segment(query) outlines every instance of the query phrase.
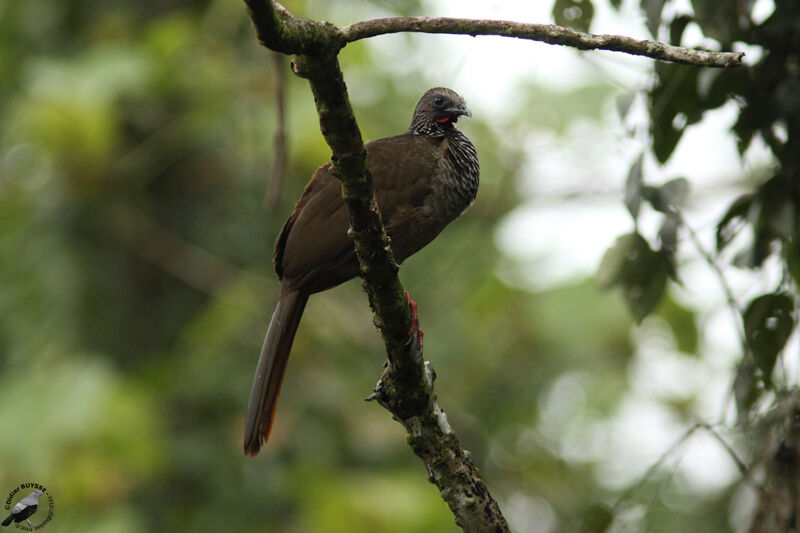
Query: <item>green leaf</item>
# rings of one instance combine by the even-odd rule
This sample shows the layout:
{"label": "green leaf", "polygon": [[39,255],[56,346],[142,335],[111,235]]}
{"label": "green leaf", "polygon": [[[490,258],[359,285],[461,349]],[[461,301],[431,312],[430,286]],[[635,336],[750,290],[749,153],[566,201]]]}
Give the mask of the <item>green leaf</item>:
{"label": "green leaf", "polygon": [[653,311],[659,302],[666,286],[668,267],[654,251],[652,256],[642,258],[639,262],[642,263],[642,270],[636,275],[625,279],[623,290],[625,300],[635,320],[640,323]]}
{"label": "green leaf", "polygon": [[777,248],[773,245],[777,239],[783,246],[793,239],[797,225],[796,216],[796,210],[793,200],[795,193],[795,186],[792,180],[784,173],[778,173],[762,185],[757,193],[757,202],[750,212],[758,215],[753,217],[754,233],[754,238],[752,246],[742,254],[741,259],[747,259],[746,267],[756,268],[762,265],[765,260],[776,252]]}
{"label": "green leaf", "polygon": [[782,249],[787,269],[795,284],[800,286],[800,242],[798,239],[800,236],[796,236],[792,242],[786,244]]}
{"label": "green leaf", "polygon": [[594,12],[594,8],[591,0],[556,0],[553,6],[552,13],[556,24],[569,27],[582,32],[588,32],[590,27]]}
{"label": "green leaf", "polygon": [[781,118],[790,119],[795,115],[800,108],[800,80],[790,78],[779,82],[773,93],[774,112]]}
{"label": "green leaf", "polygon": [[691,16],[684,14],[674,17],[670,24],[670,44],[676,46],[680,46],[682,35],[687,25],[693,20]]}
{"label": "green leaf", "polygon": [[660,198],[664,204],[673,207],[682,207],[688,195],[690,187],[688,180],[682,177],[679,177],[671,180],[662,185],[659,192]]}
{"label": "green leaf", "polygon": [[764,127],[768,127],[771,123],[771,103],[768,98],[748,99],[747,104],[742,109],[732,129],[738,138],[737,147],[740,154],[744,154],[750,145],[756,133]]}
{"label": "green leaf", "polygon": [[642,177],[643,155],[645,154],[640,154],[631,166],[629,170],[628,176],[626,181],[624,202],[634,220],[637,220],[642,198],[642,191],[643,181]]}
{"label": "green leaf", "polygon": [[671,211],[666,213],[664,220],[658,234],[658,237],[663,249],[671,253],[674,253],[677,242],[677,233],[681,223],[681,219],[679,215],[676,211]]}
{"label": "green leaf", "polygon": [[738,366],[733,386],[733,390],[736,402],[737,410],[739,421],[745,420],[747,414],[760,395],[761,391],[758,386],[758,380],[756,379],[755,366],[749,359],[745,359]]}
{"label": "green leaf", "polygon": [[661,14],[664,4],[664,0],[642,0],[641,4],[646,16],[646,25],[650,33],[654,38],[658,39],[658,30],[661,20]]}
{"label": "green leaf", "polygon": [[757,221],[758,230],[768,234],[770,240],[778,238],[783,242],[788,242],[794,237],[797,226],[797,213],[794,201],[796,185],[787,176],[785,172],[779,172],[762,185],[758,193],[761,207]]}
{"label": "green leaf", "polygon": [[699,345],[699,330],[697,326],[695,313],[688,308],[683,306],[673,298],[668,296],[664,298],[662,303],[658,309],[658,316],[662,318],[669,326],[675,339],[677,349],[681,352],[689,354],[697,354]]}
{"label": "green leaf", "polygon": [[601,504],[593,504],[582,513],[581,522],[581,527],[580,531],[583,533],[604,533],[612,523],[614,518],[613,512],[608,506]]}
{"label": "green leaf", "polygon": [[642,199],[646,201],[652,205],[658,202],[658,194],[659,190],[658,187],[653,186],[649,185],[644,185],[641,190]]}
{"label": "green leaf", "polygon": [[733,239],[742,228],[745,222],[748,218],[755,199],[755,194],[749,193],[738,197],[730,206],[717,225],[716,234],[716,246],[718,252],[722,251]]}
{"label": "green leaf", "polygon": [[782,241],[787,242],[793,238],[797,225],[797,211],[794,203],[789,197],[785,197],[774,206],[764,206],[769,210],[768,225],[771,233]]}
{"label": "green leaf", "polygon": [[741,5],[738,0],[693,0],[692,5],[695,14],[695,18],[705,35],[714,39],[725,45],[731,42],[740,31],[738,30]]}
{"label": "green leaf", "polygon": [[604,289],[610,288],[617,284],[624,276],[624,270],[630,251],[635,248],[637,239],[641,238],[637,233],[631,233],[618,237],[613,246],[607,250],[604,254],[597,272],[596,278],[599,288]]}
{"label": "green leaf", "polygon": [[755,246],[748,246],[736,254],[732,260],[732,264],[737,267],[743,269],[751,269],[759,266],[755,259]]}
{"label": "green leaf", "polygon": [[663,164],[667,161],[677,145],[683,133],[682,129],[677,130],[672,127],[671,123],[665,123],[663,124],[654,122],[653,141],[653,151],[659,162]]}
{"label": "green leaf", "polygon": [[624,299],[633,317],[640,323],[656,307],[665,289],[667,277],[670,271],[669,256],[652,250],[646,240],[639,233],[631,233],[619,237],[615,243],[604,255],[597,273],[597,281],[600,288],[605,289],[619,284],[622,288]]}
{"label": "green leaf", "polygon": [[706,109],[712,109],[722,106],[729,98],[740,95],[745,94],[748,88],[752,83],[752,72],[749,71],[748,66],[740,69],[725,69],[714,71],[708,71],[713,78],[711,85],[705,95],[703,104]]}
{"label": "green leaf", "polygon": [[752,352],[758,369],[762,371],[764,383],[771,386],[771,376],[778,354],[783,348],[794,327],[794,320],[792,313],[794,306],[793,298],[784,293],[763,295],[753,300],[743,314],[746,339],[748,346]]}
{"label": "green leaf", "polygon": [[615,100],[616,108],[619,116],[622,121],[626,118],[635,98],[636,94],[635,92],[625,92],[618,95]]}
{"label": "green leaf", "polygon": [[648,199],[656,211],[666,213],[683,205],[689,191],[689,181],[682,177],[676,178],[665,183],[661,187],[657,188],[654,192]]}
{"label": "green leaf", "polygon": [[763,227],[757,227],[754,243],[749,252],[750,263],[747,266],[754,269],[760,267],[764,262],[772,253],[773,249],[772,244],[774,240],[774,235],[773,235]]}
{"label": "green leaf", "polygon": [[[650,101],[650,114],[653,138],[653,152],[660,163],[664,163],[670,157],[681,137],[687,125],[695,123],[701,119],[703,110],[702,103],[698,89],[698,78],[700,69],[674,64],[658,63],[654,66],[658,82],[649,93]],[[680,114],[685,120],[675,120]]]}

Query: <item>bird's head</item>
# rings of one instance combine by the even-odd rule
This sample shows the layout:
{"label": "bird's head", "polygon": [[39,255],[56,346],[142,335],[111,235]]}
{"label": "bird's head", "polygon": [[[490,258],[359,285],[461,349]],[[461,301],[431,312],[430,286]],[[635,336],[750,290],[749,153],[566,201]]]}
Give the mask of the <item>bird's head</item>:
{"label": "bird's head", "polygon": [[470,118],[471,114],[462,97],[452,90],[438,86],[429,90],[421,97],[414,111],[410,131],[416,134],[440,134],[450,128],[462,115]]}

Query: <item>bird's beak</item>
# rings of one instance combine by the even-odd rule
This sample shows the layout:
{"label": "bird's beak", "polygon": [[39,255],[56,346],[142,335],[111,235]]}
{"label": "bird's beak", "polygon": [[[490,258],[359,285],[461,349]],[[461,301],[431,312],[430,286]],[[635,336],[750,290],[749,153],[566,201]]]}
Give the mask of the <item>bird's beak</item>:
{"label": "bird's beak", "polygon": [[444,112],[452,116],[458,116],[462,115],[464,116],[471,117],[472,115],[469,109],[463,104],[456,106],[451,106],[445,109]]}

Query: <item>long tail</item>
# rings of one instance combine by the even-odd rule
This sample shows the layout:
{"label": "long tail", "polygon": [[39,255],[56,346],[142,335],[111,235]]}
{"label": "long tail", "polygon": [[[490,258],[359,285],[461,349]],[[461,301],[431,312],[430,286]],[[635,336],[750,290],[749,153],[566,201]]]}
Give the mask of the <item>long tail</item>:
{"label": "long tail", "polygon": [[294,291],[281,292],[264,341],[254,378],[245,421],[244,452],[253,458],[268,439],[274,418],[275,410],[283,377],[295,334],[302,316],[309,294]]}
{"label": "long tail", "polygon": [[14,514],[13,513],[10,515],[2,522],[2,526],[7,526],[11,524],[14,518]]}

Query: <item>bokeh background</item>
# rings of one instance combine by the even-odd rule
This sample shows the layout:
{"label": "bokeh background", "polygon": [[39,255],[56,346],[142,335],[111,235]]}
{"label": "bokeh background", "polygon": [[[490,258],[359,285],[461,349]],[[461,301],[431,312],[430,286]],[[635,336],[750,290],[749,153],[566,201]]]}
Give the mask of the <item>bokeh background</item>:
{"label": "bokeh background", "polygon": [[[272,439],[256,460],[241,454],[243,416],[259,349],[278,292],[270,261],[274,238],[314,169],[329,158],[307,85],[258,45],[242,2],[235,0],[2,0],[0,12],[0,494],[28,480],[46,485],[57,506],[48,531],[142,532],[146,531],[411,532],[456,531],[452,517],[407,446],[402,428],[379,405],[363,402],[379,376],[385,355],[357,280],[311,299],[293,348]],[[733,531],[744,523],[738,513],[752,500],[728,451],[714,435],[701,429],[680,440],[697,421],[730,422],[732,372],[741,353],[734,321],[715,273],[691,245],[679,257],[683,283],[671,283],[660,305],[638,326],[617,291],[600,291],[593,277],[605,249],[635,224],[621,201],[630,166],[651,143],[647,92],[655,78],[653,61],[605,52],[584,52],[510,39],[403,34],[349,44],[340,59],[357,117],[366,140],[404,132],[417,99],[429,86],[448,85],[466,97],[474,117],[458,123],[478,147],[483,175],[479,198],[470,211],[401,268],[401,278],[420,308],[426,356],[436,368],[438,400],[517,532],[544,533],[593,528],[613,508],[618,531]],[[739,110],[733,103],[710,112],[685,133],[666,165],[647,152],[641,170],[655,183],[686,175],[693,186],[684,215],[701,242],[713,249],[714,225],[730,202],[775,164],[758,138],[740,157],[731,129]],[[422,14],[553,22],[552,2],[300,1],[284,2],[295,15],[343,24],[380,16]],[[593,3],[592,31],[648,38],[648,16],[638,2]],[[288,166],[279,197],[272,186],[277,120],[275,97],[280,77],[286,94]],[[779,275],[767,268],[757,273],[725,270],[738,297],[759,293]],[[687,27],[682,44],[720,47],[694,24]],[[641,215],[636,227],[653,234],[662,218],[655,211]],[[664,6],[663,19],[693,7],[677,0]],[[775,6],[759,0],[752,16],[764,20]],[[736,447],[737,436],[723,427],[717,433]],[[749,62],[758,61],[759,50],[747,47]]]}

